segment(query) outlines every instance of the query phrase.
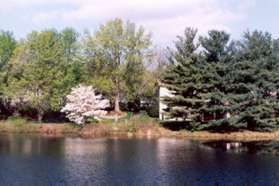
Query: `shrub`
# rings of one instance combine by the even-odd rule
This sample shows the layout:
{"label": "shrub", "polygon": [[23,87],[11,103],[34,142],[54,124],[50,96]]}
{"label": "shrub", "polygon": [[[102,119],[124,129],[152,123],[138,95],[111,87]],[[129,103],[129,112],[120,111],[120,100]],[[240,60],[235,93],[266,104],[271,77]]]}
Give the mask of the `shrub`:
{"label": "shrub", "polygon": [[77,87],[73,88],[71,93],[67,96],[67,104],[62,108],[61,112],[62,112],[66,113],[66,117],[71,121],[77,124],[81,125],[85,123],[88,118],[93,117],[98,120],[98,116],[101,116],[106,114],[105,108],[109,107],[109,100],[105,99],[103,99],[101,94],[96,94],[96,90],[91,86],[84,86],[80,85]]}

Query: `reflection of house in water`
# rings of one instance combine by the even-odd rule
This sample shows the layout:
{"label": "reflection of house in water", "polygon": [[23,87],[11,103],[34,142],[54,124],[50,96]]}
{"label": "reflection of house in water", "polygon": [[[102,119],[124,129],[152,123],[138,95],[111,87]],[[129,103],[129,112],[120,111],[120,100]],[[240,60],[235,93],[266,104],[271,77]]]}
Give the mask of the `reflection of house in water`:
{"label": "reflection of house in water", "polygon": [[211,147],[211,148],[220,149],[224,151],[239,153],[244,152],[242,151],[247,151],[247,145],[246,147],[245,143],[241,142],[227,141],[211,141],[207,142],[204,142],[204,145]]}

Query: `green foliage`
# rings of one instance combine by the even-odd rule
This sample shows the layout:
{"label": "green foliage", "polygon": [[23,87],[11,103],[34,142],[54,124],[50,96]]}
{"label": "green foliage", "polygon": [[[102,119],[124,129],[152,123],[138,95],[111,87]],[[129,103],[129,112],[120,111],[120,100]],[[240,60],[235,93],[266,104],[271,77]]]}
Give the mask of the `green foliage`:
{"label": "green foliage", "polygon": [[105,25],[101,25],[96,33],[92,36],[88,35],[86,41],[86,52],[89,78],[94,85],[106,95],[110,97],[115,103],[115,111],[119,111],[118,105],[121,97],[125,96],[128,100],[136,98],[141,94],[137,91],[141,90],[141,86],[143,81],[144,67],[144,61],[146,54],[147,56],[150,43],[150,35],[146,34],[142,27],[136,28],[136,25],[130,22],[125,23],[120,19],[116,19],[106,23]]}
{"label": "green foliage", "polygon": [[173,92],[174,96],[172,97],[165,97],[164,100],[168,107],[167,113],[170,118],[175,117],[185,119],[187,118],[195,121],[199,121],[199,111],[205,103],[204,99],[203,94],[207,88],[205,84],[202,83],[204,69],[200,68],[201,64],[198,60],[200,58],[196,51],[199,46],[194,43],[195,37],[196,39],[197,30],[191,28],[187,28],[184,33],[184,37],[179,37],[177,42],[175,44],[176,50],[171,53],[170,59],[174,65],[167,71],[164,77],[163,82],[166,87]]}
{"label": "green foliage", "polygon": [[1,93],[3,93],[3,90],[7,82],[8,74],[8,65],[16,47],[17,43],[12,33],[7,31],[0,31],[0,70],[0,78],[1,86],[0,84]]}
{"label": "green foliage", "polygon": [[[70,90],[81,78],[81,72],[79,72],[80,65],[73,61],[68,61],[69,54],[67,51],[71,48],[69,45],[65,45],[64,31],[62,35],[55,30],[47,30],[40,32],[32,32],[23,42],[19,44],[11,61],[9,71],[8,85],[5,89],[5,94],[15,100],[20,100],[30,107],[36,109],[38,112],[38,120],[41,120],[45,112],[50,110],[57,111],[61,108],[65,96]],[[73,60],[73,55],[69,57]]]}
{"label": "green foliage", "polygon": [[0,32],[0,67],[6,67],[0,74],[0,78],[4,83],[0,86],[5,102],[9,103],[15,112],[32,109],[38,111],[38,119],[41,120],[45,112],[55,112],[60,110],[65,101],[65,96],[69,93],[70,89],[80,83],[89,84],[93,85],[107,97],[117,106],[120,101],[133,102],[138,102],[140,98],[149,99],[155,95],[154,88],[156,81],[151,72],[147,71],[145,65],[146,59],[150,53],[150,35],[146,33],[143,27],[138,27],[133,23],[129,22],[125,23],[121,19],[116,19],[106,23],[105,25],[101,25],[94,35],[86,34],[82,43],[80,39],[80,34],[71,28],[66,28],[59,32],[54,29],[50,29],[38,32],[35,31],[31,33],[17,44],[13,36],[10,32]]}
{"label": "green foliage", "polygon": [[[147,65],[151,56],[151,36],[141,27],[137,27],[133,22],[124,22],[120,19],[114,19],[99,27],[93,35],[87,33],[82,41],[80,34],[71,28],[66,28],[59,32],[54,29],[31,33],[18,43],[11,32],[0,31],[0,89],[2,105],[8,110],[23,111],[36,110],[38,114],[38,120],[41,120],[45,112],[52,112],[59,111],[64,104],[65,97],[78,83],[91,84],[111,100],[115,107],[116,112],[120,112],[119,105],[120,101],[136,105],[142,101],[155,105],[158,101],[157,83],[158,79],[173,93],[174,97],[165,97],[163,101],[167,104],[166,115],[171,118],[175,117],[183,120],[188,123],[191,130],[218,130],[223,131],[244,129],[265,131],[279,128],[279,91],[279,39],[273,39],[270,33],[261,31],[245,32],[241,41],[231,41],[229,34],[223,31],[213,30],[209,31],[207,35],[197,38],[197,30],[190,28],[186,29],[183,36],[179,36],[173,49],[169,49],[167,53],[168,57],[160,56],[156,58],[158,65],[155,70]],[[153,123],[148,116],[129,116],[119,120],[130,132],[136,132],[139,123]],[[27,121],[18,118],[11,118],[7,121],[20,126]],[[150,109],[150,112],[158,112],[158,108]],[[20,132],[22,127],[17,127]]]}
{"label": "green foliage", "polygon": [[[214,31],[209,31],[209,37],[200,37],[200,41],[203,48],[201,55],[203,57],[196,57],[195,64],[192,56],[198,56],[198,52],[193,52],[193,38],[186,34],[183,38],[179,37],[174,54],[175,58],[170,59],[171,62],[175,61],[174,66],[170,68],[164,79],[165,86],[174,92],[174,96],[165,98],[168,107],[167,112],[170,116],[184,119],[189,121],[190,128],[193,130],[220,130],[222,131],[244,129],[264,131],[276,129],[279,125],[279,105],[278,98],[279,78],[278,74],[279,70],[278,45],[277,40],[273,40],[270,34],[257,31],[244,33],[244,40],[238,42],[236,47],[235,43],[228,45],[229,41],[229,35],[224,32]],[[190,32],[192,37],[194,32]]]}
{"label": "green foliage", "polygon": [[224,60],[227,55],[227,50],[228,46],[227,45],[229,41],[230,35],[223,31],[212,30],[208,32],[208,37],[200,37],[200,41],[202,46],[205,50],[204,49],[204,54],[208,62],[218,62]]}
{"label": "green foliage", "polygon": [[243,40],[239,43],[240,47],[240,55],[242,59],[251,60],[255,60],[266,57],[270,57],[270,56],[272,53],[272,37],[270,33],[266,32],[259,31],[255,30],[257,31],[249,32],[249,31],[244,33],[244,35]]}
{"label": "green foliage", "polygon": [[7,65],[9,61],[13,54],[13,52],[16,47],[17,42],[16,41],[12,33],[7,31],[0,31],[0,69],[4,69],[2,68]]}

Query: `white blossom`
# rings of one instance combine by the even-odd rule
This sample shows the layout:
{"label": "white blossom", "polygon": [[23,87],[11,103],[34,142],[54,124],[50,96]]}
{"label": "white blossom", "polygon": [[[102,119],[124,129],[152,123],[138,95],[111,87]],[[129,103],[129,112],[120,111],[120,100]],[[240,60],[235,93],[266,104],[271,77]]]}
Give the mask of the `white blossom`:
{"label": "white blossom", "polygon": [[105,99],[103,99],[101,94],[96,94],[96,93],[95,89],[91,86],[84,86],[80,85],[77,87],[73,88],[71,92],[67,97],[67,101],[66,105],[62,108],[61,112],[62,112],[66,113],[66,117],[71,121],[75,123],[80,125],[85,123],[87,118],[92,117],[96,117],[94,118],[98,119],[98,116],[102,116],[106,114],[107,113],[104,109],[108,107],[109,107],[109,100]]}

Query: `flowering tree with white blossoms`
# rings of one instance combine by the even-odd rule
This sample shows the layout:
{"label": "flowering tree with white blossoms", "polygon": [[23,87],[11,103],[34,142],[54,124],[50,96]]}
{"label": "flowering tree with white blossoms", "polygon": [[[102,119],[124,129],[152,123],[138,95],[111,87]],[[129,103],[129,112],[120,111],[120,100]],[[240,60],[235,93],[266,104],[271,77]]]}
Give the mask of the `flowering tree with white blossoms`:
{"label": "flowering tree with white blossoms", "polygon": [[105,99],[103,99],[101,94],[96,94],[96,90],[91,86],[86,86],[80,85],[77,87],[73,88],[71,92],[67,97],[67,101],[66,105],[62,108],[61,112],[62,112],[66,113],[66,117],[71,121],[77,124],[81,125],[85,123],[87,118],[90,117],[94,117],[95,119],[99,119],[98,117],[106,114],[107,113],[104,109],[108,107],[109,107],[109,100]]}

